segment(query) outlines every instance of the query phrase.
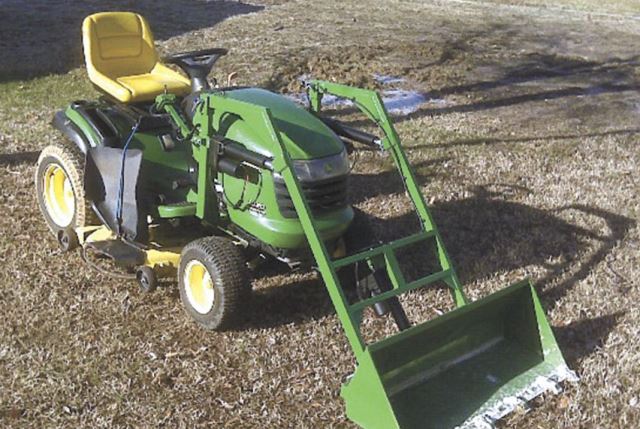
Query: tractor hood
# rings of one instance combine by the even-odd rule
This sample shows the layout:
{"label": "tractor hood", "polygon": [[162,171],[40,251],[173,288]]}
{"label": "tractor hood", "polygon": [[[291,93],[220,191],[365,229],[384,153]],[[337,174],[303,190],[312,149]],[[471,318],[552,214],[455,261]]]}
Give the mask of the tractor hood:
{"label": "tractor hood", "polygon": [[[280,136],[291,158],[295,160],[302,160],[315,159],[338,154],[344,150],[344,146],[341,140],[323,122],[291,100],[285,97],[263,89],[253,88],[243,88],[226,92],[226,97],[269,108],[272,114],[277,129],[281,132]],[[252,149],[264,154],[265,148],[254,147]]]}

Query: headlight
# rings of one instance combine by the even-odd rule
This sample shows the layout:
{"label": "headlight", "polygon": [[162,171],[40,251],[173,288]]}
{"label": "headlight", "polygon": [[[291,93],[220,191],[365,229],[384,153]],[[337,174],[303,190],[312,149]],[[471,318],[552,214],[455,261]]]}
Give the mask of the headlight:
{"label": "headlight", "polygon": [[349,170],[349,164],[347,152],[344,150],[339,154],[322,158],[310,160],[294,160],[293,165],[297,178],[301,181],[307,182],[324,180],[348,174]]}

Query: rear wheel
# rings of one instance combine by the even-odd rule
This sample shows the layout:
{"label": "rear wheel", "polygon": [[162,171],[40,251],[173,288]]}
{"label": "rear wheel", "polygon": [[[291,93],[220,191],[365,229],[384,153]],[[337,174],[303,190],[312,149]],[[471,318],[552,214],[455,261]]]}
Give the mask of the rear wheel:
{"label": "rear wheel", "polygon": [[70,231],[88,224],[88,220],[92,217],[92,211],[89,203],[85,198],[83,183],[84,175],[84,155],[77,148],[63,144],[53,144],[44,148],[39,157],[36,170],[35,181],[38,205],[45,218],[47,225],[54,235],[60,236],[61,231]]}
{"label": "rear wheel", "polygon": [[245,259],[240,249],[227,239],[220,237],[206,237],[191,242],[182,250],[178,273],[178,280],[181,299],[187,313],[203,328],[211,330],[222,330],[230,327],[238,321],[242,307],[250,296],[250,284]]}

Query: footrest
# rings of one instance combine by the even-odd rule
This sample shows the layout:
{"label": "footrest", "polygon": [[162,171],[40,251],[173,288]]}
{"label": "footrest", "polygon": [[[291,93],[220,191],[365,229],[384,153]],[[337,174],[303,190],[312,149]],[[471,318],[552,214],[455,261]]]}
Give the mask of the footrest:
{"label": "footrest", "polygon": [[196,204],[184,201],[178,203],[162,205],[158,206],[158,213],[161,218],[170,218],[191,216],[195,216],[196,212]]}
{"label": "footrest", "polygon": [[117,265],[128,267],[133,267],[144,264],[146,257],[145,252],[126,243],[121,240],[116,239],[114,240],[106,240],[87,243],[87,246],[97,253],[112,259]]}

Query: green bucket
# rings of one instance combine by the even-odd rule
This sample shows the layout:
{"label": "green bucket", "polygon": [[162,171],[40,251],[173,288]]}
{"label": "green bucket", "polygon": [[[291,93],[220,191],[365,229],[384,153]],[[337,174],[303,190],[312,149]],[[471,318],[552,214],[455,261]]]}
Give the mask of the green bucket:
{"label": "green bucket", "polygon": [[559,392],[559,383],[566,380],[576,380],[576,376],[566,365],[531,283],[525,280],[480,300],[454,310],[438,318],[416,326],[368,346],[358,358],[358,366],[354,374],[343,386],[341,394],[345,401],[348,417],[366,429],[419,428],[490,427],[494,422],[520,405],[548,390]]}

